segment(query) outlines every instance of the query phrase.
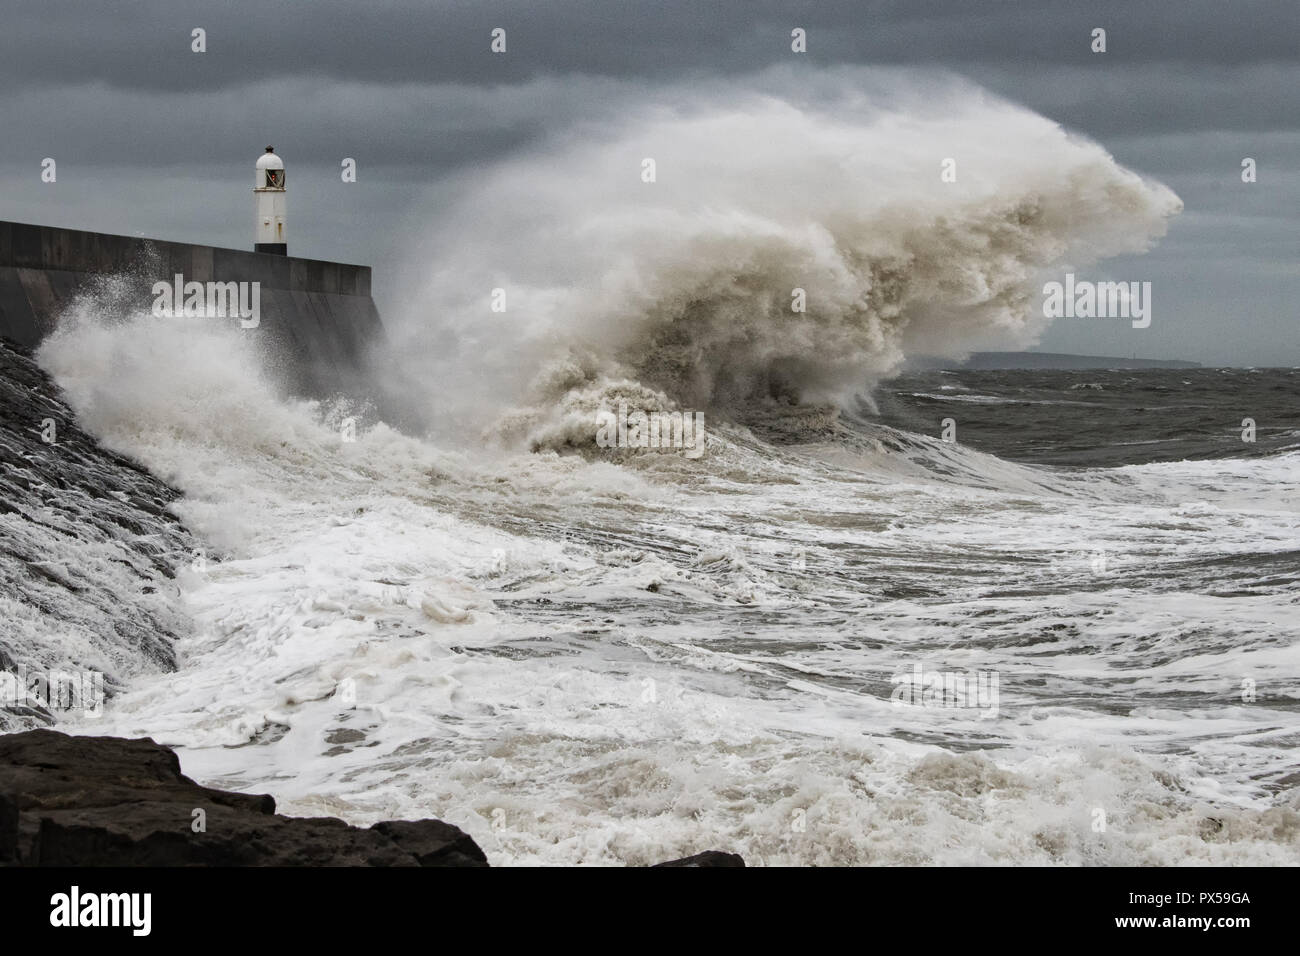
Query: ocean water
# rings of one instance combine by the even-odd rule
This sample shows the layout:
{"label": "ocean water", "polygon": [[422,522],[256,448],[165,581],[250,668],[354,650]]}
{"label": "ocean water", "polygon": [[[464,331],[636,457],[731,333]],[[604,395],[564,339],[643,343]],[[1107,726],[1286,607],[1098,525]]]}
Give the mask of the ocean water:
{"label": "ocean water", "polygon": [[[573,131],[451,185],[387,325],[392,349],[377,355],[373,404],[291,401],[262,367],[255,338],[209,324],[105,315],[101,303],[82,302],[38,353],[87,431],[180,491],[171,508],[202,547],[165,590],[183,626],[175,672],[125,671],[99,720],[67,723],[81,732],[148,736],[179,748],[184,772],[209,785],[273,794],[283,812],[370,821],[434,816],[465,828],[497,865],[645,864],[718,847],[756,864],[1294,864],[1300,861],[1299,489],[1295,370],[896,374],[908,355],[955,353],[986,339],[1029,341],[1044,325],[1035,295],[1042,278],[1147,248],[1181,207],[1179,199],[1043,117],[962,86],[937,92],[827,73],[815,82],[842,95],[820,108],[772,92],[633,110],[617,124]],[[598,448],[594,415],[619,404],[705,412],[706,454]],[[958,183],[938,180],[939,159],[960,155]],[[638,178],[641,156],[658,158],[656,184]],[[493,288],[506,291],[505,312],[488,308]],[[1256,420],[1256,442],[1242,441],[1243,419]]]}
{"label": "ocean water", "polygon": [[[880,385],[876,419],[767,401],[749,407],[750,424],[711,422],[707,453],[507,451],[452,452],[375,423],[347,442],[323,407],[282,400],[258,375],[255,352],[217,333],[199,349],[168,330],[110,326],[55,337],[42,354],[88,427],[184,492],[174,509],[211,551],[178,577],[177,600],[196,625],[178,647],[179,671],[138,677],[82,732],[146,735],[180,748],[185,772],[210,785],[273,793],[285,813],[340,816],[356,823],[434,815],[466,828],[498,864],[647,863],[715,846],[741,852],[752,864],[1066,864],[1297,863],[1300,833],[1297,629],[1297,434],[1267,425],[1294,393],[1296,371],[929,373]],[[997,674],[995,707],[896,703],[894,677],[923,671]],[[1164,441],[1103,424],[1106,414],[1196,381],[1198,402]],[[1051,464],[1079,452],[1072,410],[1087,401],[1093,428],[1126,450],[1097,449],[1098,463]],[[888,424],[902,418],[915,429],[951,416],[959,423],[957,443]],[[1163,461],[1202,424],[1203,458]],[[1241,409],[1257,411],[1260,440],[1240,442]],[[976,436],[1022,434],[983,451]]]}

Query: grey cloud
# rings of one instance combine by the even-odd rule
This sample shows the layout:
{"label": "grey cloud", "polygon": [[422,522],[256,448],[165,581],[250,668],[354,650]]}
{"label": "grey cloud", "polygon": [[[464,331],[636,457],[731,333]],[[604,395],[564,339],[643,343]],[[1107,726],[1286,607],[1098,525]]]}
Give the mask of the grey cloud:
{"label": "grey cloud", "polygon": [[[585,0],[426,3],[421,0],[314,0],[309,5],[278,2],[225,4],[144,0],[89,9],[82,0],[50,0],[6,12],[7,39],[0,74],[8,85],[96,81],[123,88],[211,89],[288,76],[399,82],[516,82],[542,74],[573,73],[647,77],[677,76],[683,71],[748,72],[789,57],[789,31],[794,25],[808,29],[813,63],[1096,64],[1087,42],[1093,26],[1108,29],[1107,65],[1163,63],[1240,66],[1263,61],[1297,62],[1300,7],[1275,0],[1186,0],[1178,4],[1121,0],[974,3],[967,0],[823,0],[819,2],[659,0],[636,3],[597,3]],[[511,48],[504,58],[488,53],[488,30],[507,27]],[[209,52],[201,57],[189,51],[189,32],[196,25],[208,31]]]}
{"label": "grey cloud", "polygon": [[[325,258],[375,262],[381,307],[392,293],[384,281],[416,247],[425,221],[437,215],[447,174],[506,157],[531,141],[585,124],[580,135],[592,135],[631,98],[687,101],[694,91],[779,83],[818,98],[838,65],[905,64],[923,75],[960,74],[1103,143],[1121,162],[1171,185],[1187,203],[1166,240],[1145,257],[1107,264],[1114,276],[1160,277],[1161,315],[1138,350],[1205,361],[1300,361],[1293,302],[1300,298],[1295,210],[1300,204],[1300,6],[1290,2],[1049,2],[684,0],[616,3],[573,0],[429,3],[425,0],[200,3],[147,0],[101,4],[48,0],[42,4],[6,5],[0,42],[0,217],[243,247],[247,245],[250,167],[262,145],[273,142],[289,162],[294,249]],[[1058,325],[1048,331],[1043,346],[1080,351],[1134,350],[1115,330]],[[487,52],[489,28],[508,27],[510,51],[504,58]],[[807,27],[811,52],[803,59],[789,52],[789,29]],[[1107,28],[1110,53],[1093,56],[1086,41],[1093,25]],[[341,186],[337,164],[346,155],[359,160],[360,182]],[[39,183],[39,161],[49,155],[61,164],[57,187]],[[1238,163],[1249,154],[1261,164],[1258,184],[1241,184]],[[207,29],[209,53],[190,53],[189,30]],[[1238,316],[1229,336],[1222,325],[1227,314]]]}

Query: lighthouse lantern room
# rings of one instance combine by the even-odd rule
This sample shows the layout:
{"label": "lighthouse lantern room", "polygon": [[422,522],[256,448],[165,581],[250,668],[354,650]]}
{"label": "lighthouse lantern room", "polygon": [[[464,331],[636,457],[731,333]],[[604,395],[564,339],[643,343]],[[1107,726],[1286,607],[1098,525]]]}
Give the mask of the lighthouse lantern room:
{"label": "lighthouse lantern room", "polygon": [[284,162],[274,152],[272,146],[267,146],[265,153],[257,160],[254,191],[256,204],[255,252],[282,255],[287,255],[286,229],[286,203]]}

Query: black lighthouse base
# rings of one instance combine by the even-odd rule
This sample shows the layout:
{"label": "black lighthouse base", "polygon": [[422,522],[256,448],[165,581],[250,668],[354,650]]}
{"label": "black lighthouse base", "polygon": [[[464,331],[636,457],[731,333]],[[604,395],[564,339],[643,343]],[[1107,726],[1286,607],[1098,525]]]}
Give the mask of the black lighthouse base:
{"label": "black lighthouse base", "polygon": [[259,253],[287,256],[287,243],[255,243],[254,252]]}

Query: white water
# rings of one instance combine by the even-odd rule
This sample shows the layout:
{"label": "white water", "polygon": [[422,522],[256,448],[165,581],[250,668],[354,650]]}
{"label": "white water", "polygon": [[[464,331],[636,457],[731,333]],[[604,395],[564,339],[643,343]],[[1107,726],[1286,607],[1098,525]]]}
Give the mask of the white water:
{"label": "white water", "polygon": [[[859,107],[858,119],[805,113],[781,101],[633,125],[598,150],[554,146],[532,157],[527,197],[520,166],[487,173],[476,199],[491,213],[453,219],[423,308],[457,350],[424,382],[416,326],[401,328],[407,387],[449,422],[494,421],[519,401],[521,425],[495,432],[543,449],[454,450],[377,426],[344,443],[321,408],[280,400],[237,335],[140,318],[122,327],[70,322],[40,353],[88,429],[184,491],[178,512],[220,560],[182,576],[182,604],[197,624],[177,674],[140,680],[85,732],[145,735],[181,748],[183,769],[204,783],[275,794],[283,813],[339,815],[353,822],[435,816],[466,828],[496,864],[649,863],[713,847],[738,851],[751,863],[1297,863],[1296,586],[1263,580],[1231,599],[1205,556],[1286,554],[1300,542],[1294,455],[1254,461],[1161,465],[1068,475],[1020,466],[928,439],[847,431],[834,441],[777,447],[715,419],[705,459],[646,454],[623,464],[552,452],[604,389],[652,387],[673,400],[737,403],[746,390],[718,391],[716,373],[759,379],[797,353],[798,388],[825,397],[890,367],[910,341],[959,343],[991,325],[1024,323],[1026,282],[1037,268],[1142,245],[1176,203],[1033,114],[971,96],[954,102],[963,192],[939,195],[940,121]],[[891,706],[889,678],[920,664],[932,670],[997,670],[1000,713]],[[646,350],[680,303],[727,286],[678,338],[705,381],[664,374]],[[824,279],[806,330],[769,332],[801,270]],[[486,288],[518,289],[509,335],[486,310]],[[883,307],[871,296],[886,261],[903,270]],[[634,178],[642,155],[659,157],[658,185]],[[792,129],[792,138],[749,136],[756,120]],[[626,190],[601,174],[628,161]],[[1241,678],[1256,680],[1258,700],[1241,701]],[[1014,215],[1032,197],[1029,226]],[[547,372],[572,359],[573,375]]]}
{"label": "white water", "polygon": [[[432,234],[422,243],[420,279],[390,325],[394,347],[383,374],[424,417],[440,419],[448,441],[472,425],[496,424],[507,434],[550,444],[573,434],[566,417],[586,418],[604,388],[627,379],[660,390],[688,408],[732,406],[774,390],[810,401],[841,401],[915,351],[952,356],[991,340],[1028,343],[1044,324],[1039,303],[1042,278],[1082,269],[1099,258],[1145,250],[1183,205],[1170,190],[1119,166],[1101,146],[1066,132],[1049,120],[956,80],[921,80],[863,71],[792,77],[775,70],[742,92],[674,88],[555,135],[486,170],[477,168],[445,190],[457,197],[437,213]],[[806,312],[792,312],[795,288],[805,290]],[[505,312],[490,309],[493,289],[505,292]],[[655,182],[641,178],[645,159],[655,160]],[[946,159],[955,162],[956,182],[941,178]]]}

